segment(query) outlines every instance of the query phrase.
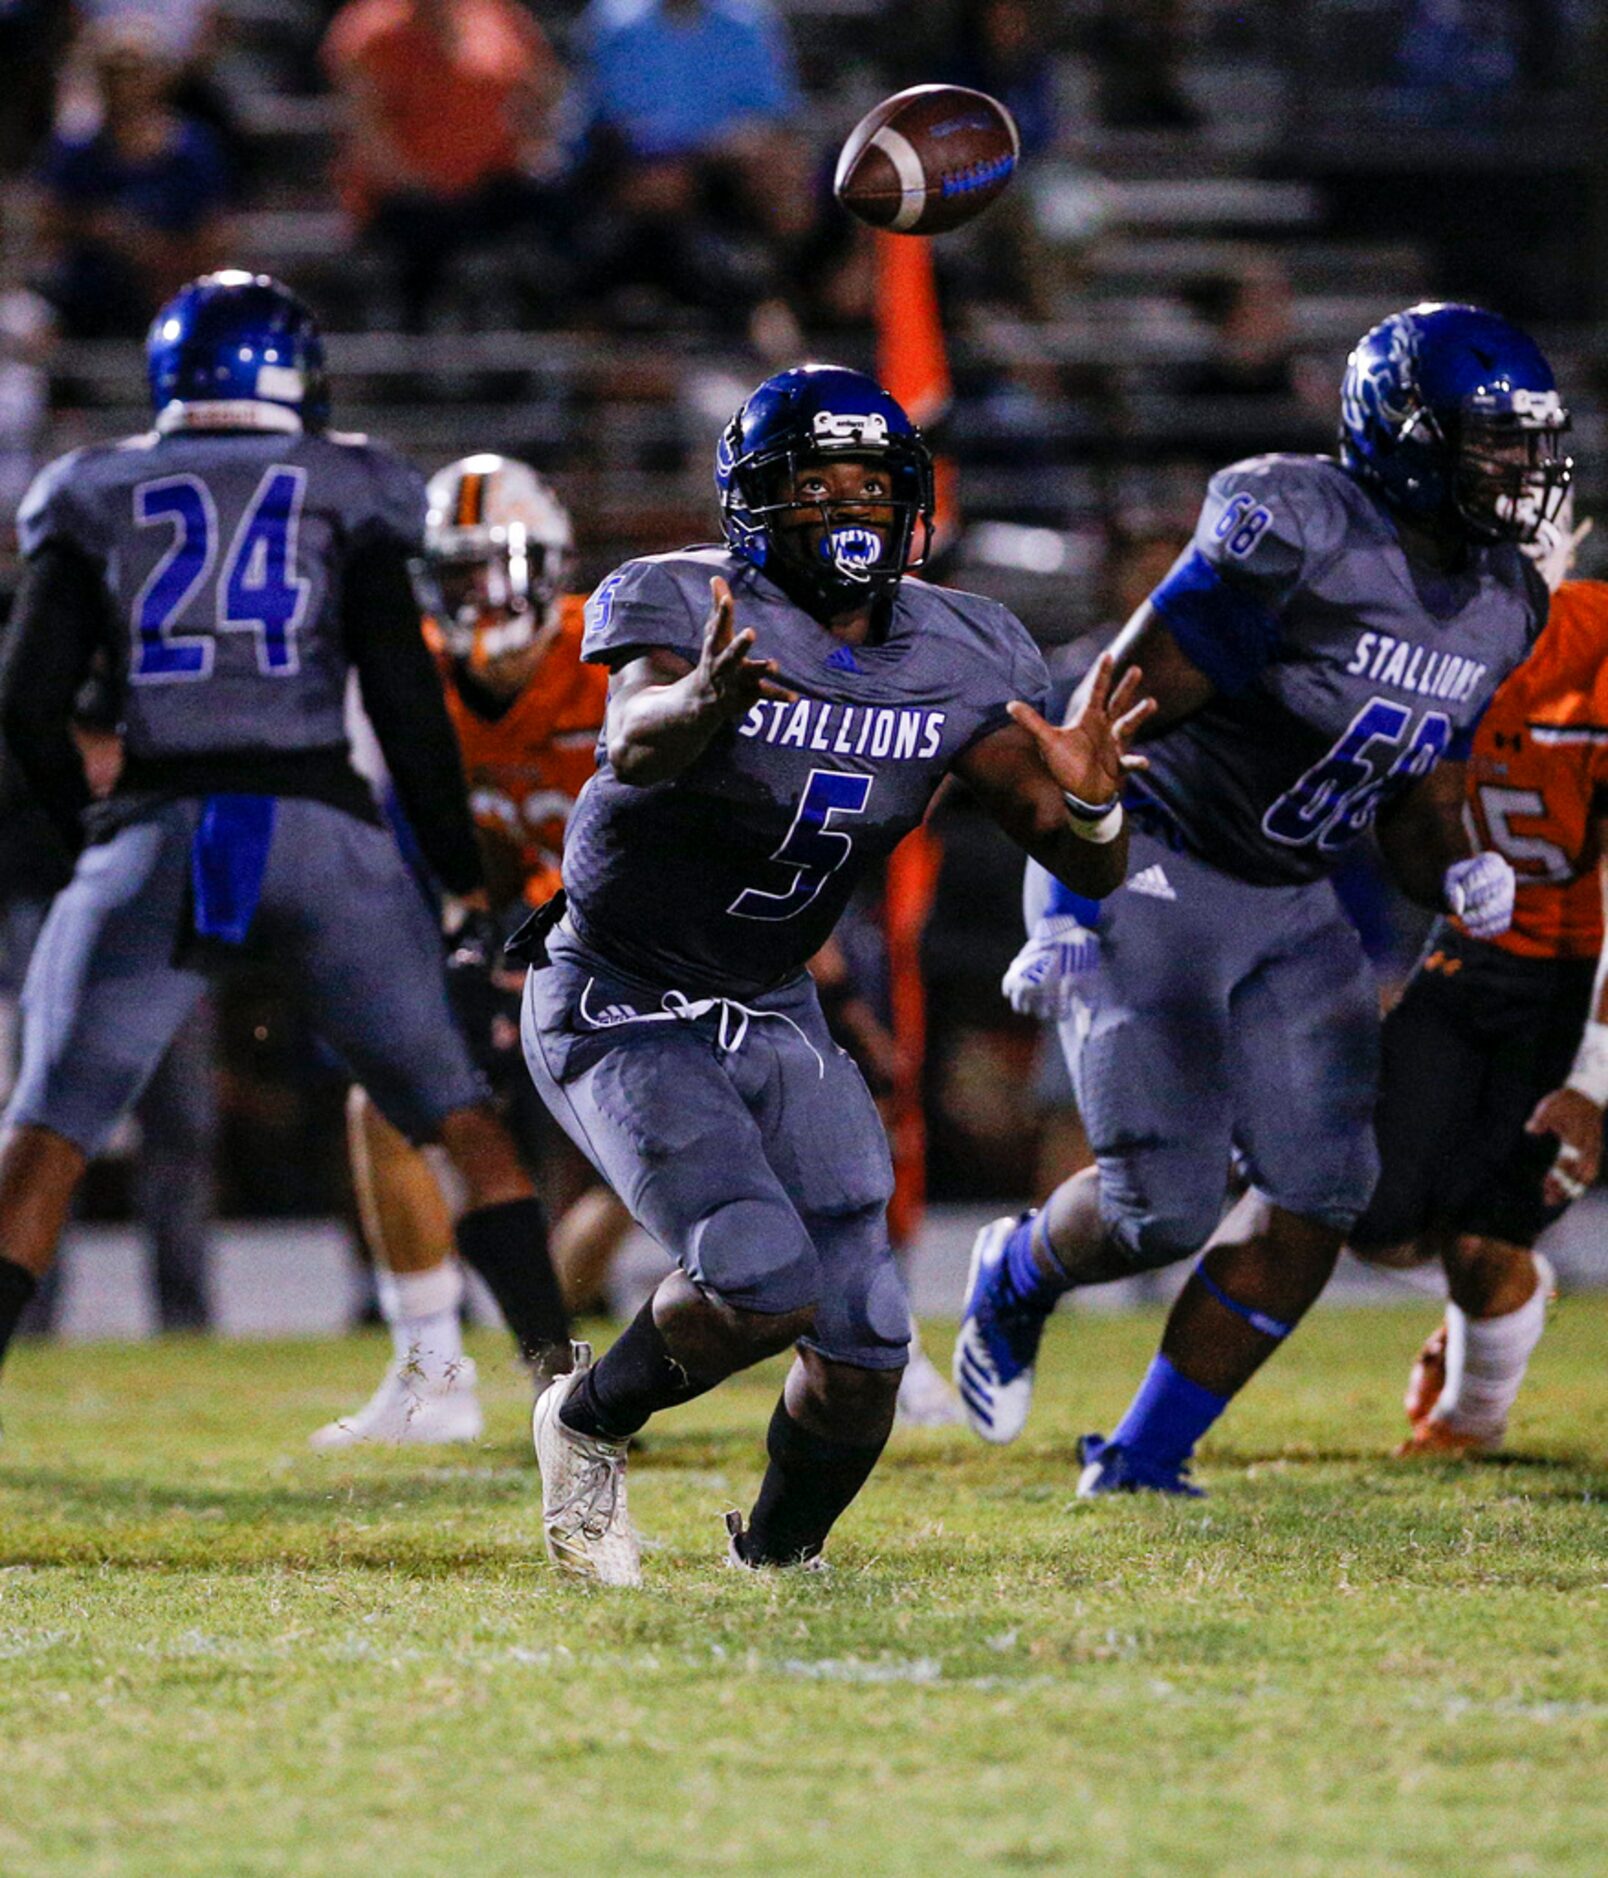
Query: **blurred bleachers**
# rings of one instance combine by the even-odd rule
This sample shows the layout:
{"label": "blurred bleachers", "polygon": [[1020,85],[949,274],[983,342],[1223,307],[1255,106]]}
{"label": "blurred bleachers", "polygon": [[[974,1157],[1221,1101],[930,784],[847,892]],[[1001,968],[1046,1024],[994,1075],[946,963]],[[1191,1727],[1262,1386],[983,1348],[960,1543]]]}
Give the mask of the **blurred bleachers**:
{"label": "blurred bleachers", "polygon": [[[1245,398],[1192,386],[1213,355],[1214,334],[1189,303],[1195,284],[1271,261],[1291,285],[1291,372],[1305,384],[1332,388],[1351,340],[1380,313],[1428,294],[1460,290],[1464,268],[1423,231],[1358,227],[1335,178],[1361,173],[1384,205],[1394,169],[1420,173],[1426,141],[1359,51],[1400,8],[1356,0],[1178,8],[1177,80],[1199,122],[1189,129],[1110,128],[1099,121],[1099,62],[1079,36],[1102,11],[1095,0],[1042,9],[1062,125],[1055,150],[1025,170],[1020,186],[1048,282],[1049,316],[972,300],[984,231],[943,244],[958,394],[948,439],[962,462],[967,520],[1052,530],[1069,545],[1046,573],[1044,543],[1017,565],[997,528],[958,563],[1017,605],[1046,638],[1066,637],[1092,624],[1099,540],[1115,516],[1133,512],[1185,521],[1206,467],[1259,449],[1327,447],[1333,395]],[[520,241],[465,259],[429,335],[404,337],[374,258],[355,246],[328,184],[337,126],[333,99],[318,88],[313,52],[326,11],[308,0],[228,0],[217,74],[252,145],[248,198],[235,222],[235,258],[279,274],[310,298],[330,328],[338,423],[385,436],[429,466],[474,446],[522,453],[555,477],[579,514],[588,576],[629,555],[709,534],[708,445],[721,416],[771,361],[706,332],[681,309],[649,307],[641,331],[600,331],[582,308],[556,330],[526,331]],[[892,79],[870,0],[793,0],[785,7],[812,96],[809,130],[823,155]],[[38,451],[140,428],[146,416],[137,348],[99,343],[61,347],[51,362],[51,426]],[[1453,151],[1472,191],[1484,170],[1588,168],[1589,141],[1561,135],[1580,115],[1569,94],[1469,143],[1435,127],[1438,161]],[[1576,407],[1588,505],[1602,434],[1586,307],[1566,305],[1541,325]],[[867,364],[875,355],[871,326],[822,336],[817,349]],[[579,9],[535,9],[561,51]],[[1514,278],[1525,274],[1525,229],[1514,230]]]}

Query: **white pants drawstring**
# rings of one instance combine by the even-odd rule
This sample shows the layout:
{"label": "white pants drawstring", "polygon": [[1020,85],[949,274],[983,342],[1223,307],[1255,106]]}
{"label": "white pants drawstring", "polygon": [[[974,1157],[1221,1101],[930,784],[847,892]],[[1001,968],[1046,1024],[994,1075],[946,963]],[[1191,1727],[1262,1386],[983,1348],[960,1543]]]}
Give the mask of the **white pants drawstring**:
{"label": "white pants drawstring", "polygon": [[659,1011],[639,1012],[631,1005],[605,1005],[596,1013],[587,1007],[596,980],[589,976],[578,1002],[579,1015],[589,1029],[605,1029],[631,1024],[659,1022],[693,1022],[713,1012],[718,1012],[716,1043],[722,1054],[739,1051],[747,1037],[752,1020],[778,1020],[792,1028],[818,1063],[818,1079],[825,1079],[825,1061],[801,1026],[785,1013],[751,1007],[733,998],[717,996],[692,1000],[675,988],[664,992]]}

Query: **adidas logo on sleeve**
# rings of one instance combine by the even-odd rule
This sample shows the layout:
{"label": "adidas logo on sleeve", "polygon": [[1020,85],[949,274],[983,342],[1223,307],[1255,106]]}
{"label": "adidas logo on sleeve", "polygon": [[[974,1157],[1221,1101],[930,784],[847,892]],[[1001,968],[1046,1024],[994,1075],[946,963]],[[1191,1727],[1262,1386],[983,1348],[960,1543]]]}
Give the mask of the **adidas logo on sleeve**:
{"label": "adidas logo on sleeve", "polygon": [[1143,869],[1125,883],[1128,891],[1166,901],[1176,901],[1177,895],[1161,865],[1157,863]]}

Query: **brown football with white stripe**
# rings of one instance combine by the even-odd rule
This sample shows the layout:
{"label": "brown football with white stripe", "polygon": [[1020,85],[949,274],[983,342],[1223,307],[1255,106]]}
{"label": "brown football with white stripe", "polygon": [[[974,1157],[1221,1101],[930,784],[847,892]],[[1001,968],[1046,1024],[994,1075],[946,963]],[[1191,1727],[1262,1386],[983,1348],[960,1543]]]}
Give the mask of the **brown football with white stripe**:
{"label": "brown football with white stripe", "polygon": [[933,235],[962,226],[998,198],[1010,182],[1020,159],[1020,140],[1014,120],[1004,106],[985,93],[962,87],[928,83],[910,88],[883,101],[862,119],[844,144],[835,173],[835,193],[846,208],[871,226],[902,234]]}

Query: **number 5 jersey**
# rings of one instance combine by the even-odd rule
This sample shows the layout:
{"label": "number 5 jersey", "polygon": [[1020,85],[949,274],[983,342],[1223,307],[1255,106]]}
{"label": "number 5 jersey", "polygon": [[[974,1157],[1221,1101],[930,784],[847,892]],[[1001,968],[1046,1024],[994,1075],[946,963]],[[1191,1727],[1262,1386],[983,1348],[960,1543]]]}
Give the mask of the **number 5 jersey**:
{"label": "number 5 jersey", "polygon": [[866,863],[885,856],[918,823],[949,768],[974,742],[1009,723],[1004,705],[1017,698],[1042,707],[1049,687],[1043,660],[1020,621],[994,601],[904,578],[881,642],[850,647],[797,607],[757,569],[714,546],[629,562],[600,585],[587,604],[584,657],[617,666],[654,647],[668,648],[695,663],[700,655],[713,575],[726,579],[735,599],[735,629],[755,631],[754,657],[774,659],[796,702],[760,701],[737,723],[721,730],[684,774],[641,788],[620,782],[600,747],[599,769],[582,793],[570,825],[563,870],[572,924],[583,944],[653,983],[755,996],[798,975],[832,931]]}
{"label": "number 5 jersey", "polygon": [[1566,581],[1553,596],[1547,625],[1532,655],[1502,684],[1476,732],[1469,768],[1469,803],[1481,844],[1507,856],[1519,883],[1512,926],[1492,943],[1513,954],[1533,958],[1595,958],[1602,948],[1603,918],[1596,825],[1608,786],[1608,582]]}
{"label": "number 5 jersey", "polygon": [[1151,598],[1184,654],[1217,688],[1206,706],[1145,745],[1151,768],[1134,790],[1158,804],[1185,847],[1232,877],[1257,885],[1291,884],[1323,877],[1388,804],[1443,757],[1466,759],[1474,729],[1502,678],[1524,658],[1546,613],[1546,587],[1516,546],[1472,546],[1458,571],[1438,575],[1407,559],[1390,516],[1341,465],[1321,456],[1270,455],[1235,464],[1213,476],[1194,539]]}

